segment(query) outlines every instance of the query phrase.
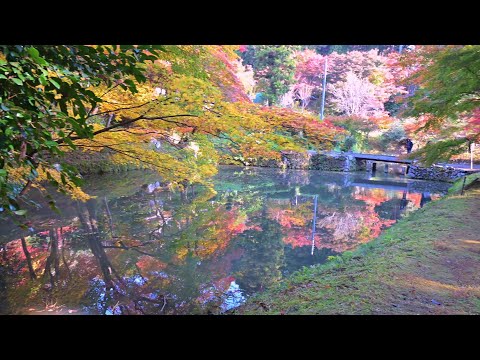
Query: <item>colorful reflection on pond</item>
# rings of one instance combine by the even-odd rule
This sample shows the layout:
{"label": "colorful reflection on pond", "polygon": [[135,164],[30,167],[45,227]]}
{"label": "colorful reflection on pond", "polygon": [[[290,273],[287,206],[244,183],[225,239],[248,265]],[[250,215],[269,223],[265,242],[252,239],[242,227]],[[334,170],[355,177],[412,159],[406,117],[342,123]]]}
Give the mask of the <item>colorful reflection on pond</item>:
{"label": "colorful reflection on pond", "polygon": [[216,314],[238,306],[250,295],[267,287],[302,267],[325,262],[329,256],[348,250],[373,239],[404,214],[414,210],[439,197],[447,191],[449,184],[408,180],[402,177],[386,176],[373,178],[366,173],[343,173],[255,168],[222,167],[215,179],[217,195],[202,187],[190,187],[184,192],[173,193],[167,190],[153,173],[139,171],[88,178],[85,189],[96,198],[84,203],[59,198],[58,203],[63,215],[57,215],[46,207],[30,211],[29,230],[22,230],[7,221],[0,221],[0,313],[5,314],[69,314]]}

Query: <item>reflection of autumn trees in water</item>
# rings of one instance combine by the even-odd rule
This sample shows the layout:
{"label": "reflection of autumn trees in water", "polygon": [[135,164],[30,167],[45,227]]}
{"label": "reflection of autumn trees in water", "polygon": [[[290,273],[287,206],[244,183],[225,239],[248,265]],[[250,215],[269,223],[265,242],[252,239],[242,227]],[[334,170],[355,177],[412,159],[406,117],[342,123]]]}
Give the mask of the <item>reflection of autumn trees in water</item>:
{"label": "reflection of autumn trees in water", "polygon": [[[53,228],[35,235],[8,243],[2,253],[2,264],[12,269],[17,288],[11,295],[20,300],[22,294],[29,293],[22,305],[39,307],[44,304],[62,303],[75,308],[79,303],[85,305],[89,311],[104,313],[172,313],[196,310],[191,305],[210,281],[217,282],[231,269],[231,263],[241,255],[242,250],[238,249],[228,256],[224,256],[230,240],[238,234],[248,229],[245,212],[235,205],[227,212],[223,201],[207,201],[208,197],[179,195],[176,204],[168,211],[168,206],[154,197],[153,202],[142,194],[136,197],[120,198],[110,203],[96,199],[83,203],[76,203],[77,216],[74,222],[78,228],[70,227],[67,234],[64,228]],[[214,259],[219,268],[213,271],[209,259]],[[205,266],[199,263],[205,261]]]}
{"label": "reflection of autumn trees in water", "polygon": [[254,228],[245,231],[238,236],[240,246],[244,251],[243,255],[235,263],[235,274],[241,287],[249,293],[259,291],[281,279],[282,275],[280,269],[283,264],[284,252],[284,246],[282,242],[283,237],[281,229],[277,222],[267,219],[265,210],[261,217],[256,217],[251,220],[258,225]]}
{"label": "reflection of autumn trees in water", "polygon": [[[284,236],[283,240],[284,244],[290,245],[292,248],[307,246],[311,246],[312,242],[311,237],[312,229],[308,226],[313,219],[313,211],[311,198],[307,198],[296,195],[293,200],[289,199],[272,199],[268,200],[268,218],[277,222],[282,226]],[[315,245],[318,249],[320,245],[320,235],[315,233]]]}
{"label": "reflection of autumn trees in water", "polygon": [[[351,248],[376,237],[384,227],[392,224],[402,211],[418,208],[427,197],[421,194],[396,192],[378,189],[344,186],[344,175],[314,175],[303,171],[279,173],[269,170],[255,169],[242,174],[228,173],[222,178],[220,189],[216,195],[200,188],[189,188],[185,193],[170,193],[159,187],[139,187],[137,183],[130,184],[135,191],[120,191],[112,198],[103,194],[85,203],[73,203],[67,212],[73,217],[47,226],[43,215],[41,230],[29,236],[20,236],[0,247],[0,283],[7,291],[0,293],[0,313],[8,313],[47,310],[63,313],[68,310],[105,314],[162,314],[218,312],[224,306],[227,292],[239,287],[247,295],[261,290],[302,266],[324,262],[328,256]],[[317,226],[313,229],[313,194],[318,195]],[[311,256],[313,230],[314,251]]]}
{"label": "reflection of autumn trees in water", "polygon": [[[341,211],[323,210],[320,212],[323,217],[318,222],[319,227],[326,229],[330,235],[324,237],[325,242],[321,244],[338,252],[342,252],[350,249],[361,243],[367,242],[379,236],[383,229],[393,224],[399,218],[401,202],[398,192],[387,191],[381,188],[371,189],[367,189],[359,187],[355,187],[352,194],[352,198],[359,201],[354,201],[344,207]],[[393,201],[397,206],[397,210],[390,212],[394,215],[394,219],[382,218],[376,209],[382,204],[389,201]]]}
{"label": "reflection of autumn trees in water", "polygon": [[[337,252],[342,252],[378,237],[383,229],[393,224],[401,215],[403,209],[408,205],[410,210],[420,207],[420,204],[423,194],[403,192],[394,192],[379,188],[375,189],[369,189],[354,187],[352,192],[350,188],[348,195],[349,202],[341,201],[333,206],[320,202],[317,217],[316,230],[314,236],[314,246],[318,249],[327,248]],[[296,195],[291,199],[269,199],[268,217],[278,222],[282,227],[284,238],[284,243],[294,247],[312,246],[312,230],[309,226],[313,219],[313,211],[312,198],[308,196]],[[379,211],[381,205],[390,202],[395,206],[389,206],[387,213],[389,217],[385,219]],[[345,190],[334,186],[326,186],[326,192],[337,192],[336,200],[344,198],[337,193]],[[351,201],[351,197],[359,201]]]}
{"label": "reflection of autumn trees in water", "polygon": [[[243,217],[239,216],[236,209],[226,212],[219,211],[220,205],[204,201],[196,202],[181,194],[180,200],[183,205],[177,215],[173,210],[171,218],[172,226],[168,229],[165,215],[160,213],[169,211],[155,206],[154,213],[158,215],[157,219],[147,216],[147,222],[144,227],[153,226],[156,231],[161,230],[162,237],[142,243],[135,239],[130,240],[124,235],[119,235],[114,243],[119,245],[99,246],[100,242],[93,237],[89,239],[92,251],[100,264],[106,288],[111,286],[117,296],[113,300],[121,303],[118,310],[124,313],[163,313],[194,312],[196,304],[193,300],[200,296],[199,291],[210,281],[215,280],[208,277],[209,273],[203,272],[198,260],[207,260],[211,257],[217,257],[223,254],[232,236],[244,230]],[[111,261],[106,256],[104,247],[120,249],[121,250],[109,250]],[[158,229],[157,224],[148,224],[152,219],[154,223],[162,222],[162,229]],[[134,227],[128,235],[137,234]],[[132,255],[132,250],[141,255],[137,257]],[[125,274],[122,279],[117,273]],[[135,266],[127,266],[133,262]]]}
{"label": "reflection of autumn trees in water", "polygon": [[382,229],[386,226],[393,224],[396,220],[383,220],[379,218],[378,214],[373,211],[373,206],[368,206],[364,209],[360,210],[353,207],[346,212],[334,212],[319,220],[318,226],[327,230],[330,236],[324,236],[322,246],[330,248],[338,252],[342,252],[350,249],[362,243],[367,242],[379,235]]}

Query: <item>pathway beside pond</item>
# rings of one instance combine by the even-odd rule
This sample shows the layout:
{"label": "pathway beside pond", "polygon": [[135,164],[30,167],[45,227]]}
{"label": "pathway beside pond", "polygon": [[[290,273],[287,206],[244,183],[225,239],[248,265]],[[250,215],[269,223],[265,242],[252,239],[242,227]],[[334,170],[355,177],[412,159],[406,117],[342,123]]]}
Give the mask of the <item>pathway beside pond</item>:
{"label": "pathway beside pond", "polygon": [[462,196],[452,195],[427,205],[401,220],[377,239],[352,252],[347,252],[322,266],[303,270],[258,296],[250,299],[245,306],[235,310],[233,314],[480,314],[480,219],[480,187],[478,183]]}

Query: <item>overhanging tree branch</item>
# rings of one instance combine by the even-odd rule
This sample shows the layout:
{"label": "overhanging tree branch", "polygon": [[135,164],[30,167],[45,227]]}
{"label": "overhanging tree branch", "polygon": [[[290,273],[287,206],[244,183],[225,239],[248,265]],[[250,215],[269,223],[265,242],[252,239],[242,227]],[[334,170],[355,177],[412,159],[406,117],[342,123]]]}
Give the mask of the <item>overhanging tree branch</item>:
{"label": "overhanging tree branch", "polygon": [[[105,128],[99,130],[92,133],[92,136],[98,135],[98,134],[110,131],[112,129],[128,125],[140,120],[162,120],[167,121],[166,119],[170,118],[179,117],[198,117],[190,114],[178,114],[176,115],[171,115],[155,117],[148,118],[143,115],[141,115],[135,118],[120,122]],[[70,140],[84,139],[84,137],[76,136],[74,137],[70,137]],[[56,142],[59,144],[66,142],[64,139],[60,139]],[[186,126],[192,126],[179,122],[174,122]],[[172,122],[174,121],[169,121]]]}

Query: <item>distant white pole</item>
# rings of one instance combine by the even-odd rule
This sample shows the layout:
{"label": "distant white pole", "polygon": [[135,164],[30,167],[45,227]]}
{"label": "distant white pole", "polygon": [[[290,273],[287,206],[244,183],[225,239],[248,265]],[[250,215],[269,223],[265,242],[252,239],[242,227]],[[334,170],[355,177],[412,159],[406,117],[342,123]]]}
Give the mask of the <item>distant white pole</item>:
{"label": "distant white pole", "polygon": [[471,157],[470,161],[471,159],[470,169],[473,169],[473,154],[474,148],[474,144],[473,141],[470,145],[470,159]]}
{"label": "distant white pole", "polygon": [[322,98],[321,109],[321,113],[320,117],[322,121],[324,118],[324,108],[325,104],[326,86],[327,68],[328,57],[326,55],[325,57],[324,69],[323,86]]}

